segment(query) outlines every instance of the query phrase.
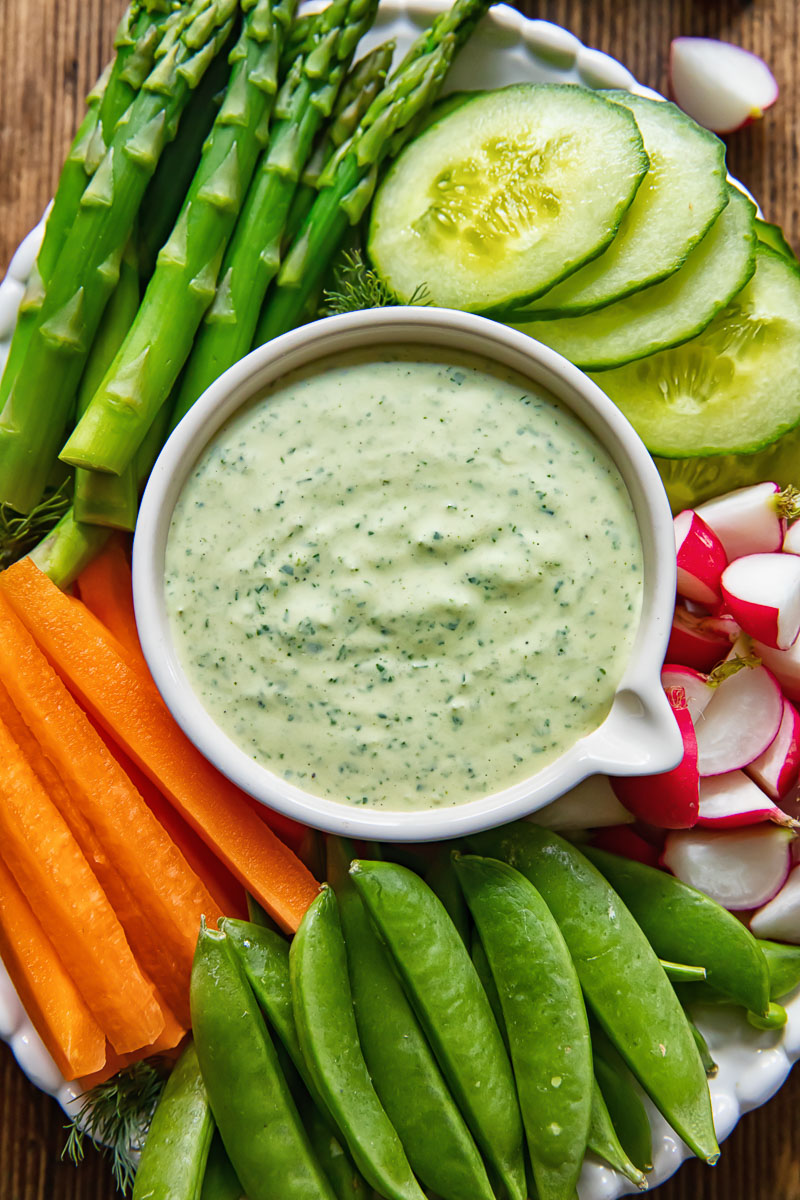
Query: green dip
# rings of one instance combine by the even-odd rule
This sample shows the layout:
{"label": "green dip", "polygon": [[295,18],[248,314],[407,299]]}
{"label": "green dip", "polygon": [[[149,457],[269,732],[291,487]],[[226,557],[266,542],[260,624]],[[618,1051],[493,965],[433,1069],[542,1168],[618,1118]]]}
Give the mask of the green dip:
{"label": "green dip", "polygon": [[576,416],[530,382],[488,362],[411,346],[342,355],[285,377],[228,421],[206,448],[184,486],[172,519],[166,555],[166,596],[176,648],[189,681],[216,724],[252,758],[308,792],[337,801],[386,809],[417,809],[457,804],[523,782],[604,721],[629,656],[642,605],[642,549],[629,495],[608,454]]}

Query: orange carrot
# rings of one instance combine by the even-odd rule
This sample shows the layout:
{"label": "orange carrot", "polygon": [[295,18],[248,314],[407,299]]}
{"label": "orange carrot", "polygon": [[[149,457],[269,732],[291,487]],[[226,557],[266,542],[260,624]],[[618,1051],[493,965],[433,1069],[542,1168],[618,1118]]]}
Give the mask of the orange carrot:
{"label": "orange carrot", "polygon": [[161,1046],[161,1040],[132,1054],[120,1055],[116,1053],[110,1045],[106,1044],[106,1059],[104,1065],[98,1070],[81,1078],[80,1082],[85,1092],[97,1085],[106,1081],[126,1067],[147,1058],[157,1057],[165,1061],[175,1061],[179,1056],[183,1037],[172,1046]]}
{"label": "orange carrot", "polygon": [[179,728],[165,708],[150,677],[134,669],[120,653],[115,639],[98,635],[99,623],[86,621],[79,609],[28,559],[22,559],[0,575],[0,589],[81,702],[180,811],[182,815],[282,927],[293,932],[319,889],[313,876],[250,807],[240,791],[210,765]]}
{"label": "orange carrot", "polygon": [[[54,765],[46,755],[14,705],[6,688],[0,682],[0,717],[19,746],[48,795],[66,822],[114,909],[136,958],[146,975],[160,985],[166,999],[187,1027],[190,1022],[188,1000],[188,977],[177,972],[172,956],[159,931],[152,923],[106,853],[80,806],[70,794]],[[157,995],[164,1011],[165,1022],[174,1021],[173,1015]]]}
{"label": "orange carrot", "polygon": [[221,915],[211,896],[152,813],[8,604],[0,597],[0,675],[17,710],[62,780],[68,797],[62,799],[70,813],[78,841],[82,841],[113,886],[120,876],[129,895],[116,890],[116,896],[128,918],[137,924],[145,951],[154,949],[154,939],[162,945],[146,965],[157,987],[165,991],[179,1018],[188,1024],[188,984],[201,915],[214,922]]}
{"label": "orange carrot", "polygon": [[81,573],[76,582],[80,599],[105,627],[109,629],[129,653],[143,662],[136,624],[133,604],[131,571],[122,533],[115,533],[110,539],[102,551]]}
{"label": "orange carrot", "polygon": [[102,1066],[106,1055],[105,1035],[83,999],[10,872],[0,858],[0,955],[22,1003],[43,1042],[66,1080],[71,1080],[97,1070]]}
{"label": "orange carrot", "polygon": [[5,863],[34,911],[95,1018],[116,1050],[127,1053],[154,1041],[164,1029],[164,1021],[151,986],[141,974],[118,919],[78,845],[4,723],[0,722],[0,842]]}

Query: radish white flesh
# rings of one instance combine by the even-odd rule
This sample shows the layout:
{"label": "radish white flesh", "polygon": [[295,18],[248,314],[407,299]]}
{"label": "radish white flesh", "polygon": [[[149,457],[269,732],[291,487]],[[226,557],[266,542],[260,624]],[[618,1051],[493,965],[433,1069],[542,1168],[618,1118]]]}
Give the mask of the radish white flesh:
{"label": "radish white flesh", "polygon": [[769,820],[790,827],[794,825],[792,819],[775,806],[756,783],[742,771],[738,770],[700,780],[698,826],[712,828],[733,828],[757,824]]}
{"label": "radish white flesh", "polygon": [[728,609],[745,633],[772,647],[784,650],[792,645],[800,632],[800,557],[791,554],[775,553],[746,555],[737,559],[724,570],[721,581],[724,598]]}
{"label": "radish white flesh", "polygon": [[667,652],[667,662],[680,663],[699,672],[708,672],[727,655],[732,644],[740,633],[740,628],[730,615],[711,616],[695,614],[679,603],[675,610]]}
{"label": "radish white flesh", "polygon": [[697,765],[697,744],[694,726],[687,704],[684,691],[678,686],[666,690],[683,742],[684,752],[680,763],[670,771],[649,776],[612,778],[611,782],[618,798],[627,809],[637,817],[660,829],[689,829],[697,822],[699,779]]}
{"label": "radish white flesh", "polygon": [[775,676],[787,697],[792,700],[800,703],[800,638],[788,650],[779,650],[769,646],[757,640],[753,641],[753,651],[761,659],[763,663]]}
{"label": "radish white flesh", "polygon": [[784,699],[782,720],[777,735],[766,751],[745,768],[746,772],[768,796],[777,801],[787,797],[800,779],[800,715],[788,700]]}
{"label": "radish white flesh", "polygon": [[750,922],[751,931],[758,937],[793,943],[800,943],[800,867],[795,867],[777,895],[755,913]]}
{"label": "radish white flesh", "polygon": [[671,689],[678,688],[683,690],[690,715],[695,727],[703,712],[714,696],[715,689],[708,685],[706,676],[692,668],[667,663],[661,670],[661,684],[669,697]]}
{"label": "radish white flesh", "polygon": [[785,535],[782,548],[784,552],[796,555],[800,555],[800,521],[796,521],[788,527]]}
{"label": "radish white flesh", "polygon": [[608,777],[599,775],[588,778],[547,806],[530,815],[527,819],[533,823],[558,831],[587,829],[618,825],[634,821],[633,817],[622,805],[613,791]]}
{"label": "radish white flesh", "polygon": [[783,716],[783,698],[775,678],[762,666],[744,668],[731,675],[715,688],[711,699],[695,724],[698,744],[698,768],[701,776],[717,775],[746,766],[766,750],[777,734]]}
{"label": "radish white flesh", "polygon": [[710,38],[680,37],[671,42],[670,73],[673,96],[680,107],[704,127],[718,133],[729,133],[760,117],[778,99],[778,85],[770,69],[762,59],[738,46]]}
{"label": "radish white flesh", "polygon": [[779,551],[783,541],[783,523],[778,512],[778,500],[780,489],[776,483],[768,482],[737,490],[698,506],[697,512],[718,537],[724,548],[729,561],[745,555]]}
{"label": "radish white flesh", "polygon": [[741,911],[759,908],[778,894],[787,878],[791,864],[790,846],[793,836],[791,830],[772,824],[765,824],[757,827],[740,830],[716,830],[700,829],[670,832],[666,839],[662,862],[677,878],[701,891],[731,911]]}
{"label": "radish white flesh", "polygon": [[705,605],[714,605],[721,599],[720,578],[728,562],[725,551],[719,539],[700,516],[692,510],[685,510],[674,517],[674,527],[677,562],[677,591],[682,596]]}

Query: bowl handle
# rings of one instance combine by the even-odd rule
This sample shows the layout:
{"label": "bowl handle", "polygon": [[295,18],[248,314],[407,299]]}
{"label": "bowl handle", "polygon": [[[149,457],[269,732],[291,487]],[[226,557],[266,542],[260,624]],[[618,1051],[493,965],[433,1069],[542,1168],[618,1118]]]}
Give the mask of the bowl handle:
{"label": "bowl handle", "polygon": [[587,757],[591,762],[593,771],[622,776],[656,774],[670,770],[680,763],[683,753],[683,744],[679,729],[670,705],[660,685],[638,688],[632,685],[620,688],[615,697],[610,713],[601,727],[586,742]]}

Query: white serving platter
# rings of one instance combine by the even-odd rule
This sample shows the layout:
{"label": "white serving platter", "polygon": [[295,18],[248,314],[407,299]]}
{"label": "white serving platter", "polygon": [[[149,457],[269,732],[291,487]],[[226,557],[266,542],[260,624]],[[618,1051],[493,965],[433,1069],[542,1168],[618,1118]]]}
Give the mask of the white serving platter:
{"label": "white serving platter", "polygon": [[[640,85],[622,64],[602,52],[586,47],[568,30],[545,21],[528,19],[506,4],[496,4],[451,69],[444,91],[485,89],[521,82],[572,82],[595,88],[619,88],[654,96],[654,92]],[[783,1084],[800,1053],[800,990],[786,1005],[789,1021],[781,1032],[761,1032],[750,1027],[734,1009],[700,1007],[695,1017],[720,1068],[710,1087],[718,1139],[725,1140],[743,1114],[767,1102]],[[80,1107],[81,1086],[65,1082],[37,1035],[0,960],[0,1037],[9,1044],[21,1068],[37,1087],[56,1098],[70,1116]],[[359,55],[389,38],[396,38],[398,57],[402,56],[415,36],[441,11],[449,6],[449,0],[382,0],[378,18],[359,48]],[[4,364],[24,289],[42,239],[42,221],[21,243],[0,286],[0,371]],[[647,1101],[653,1130],[654,1170],[649,1176],[651,1189],[670,1177],[690,1152]],[[628,1181],[590,1156],[585,1164],[579,1187],[579,1200],[615,1200],[636,1190]],[[313,0],[307,7],[324,7]]]}

